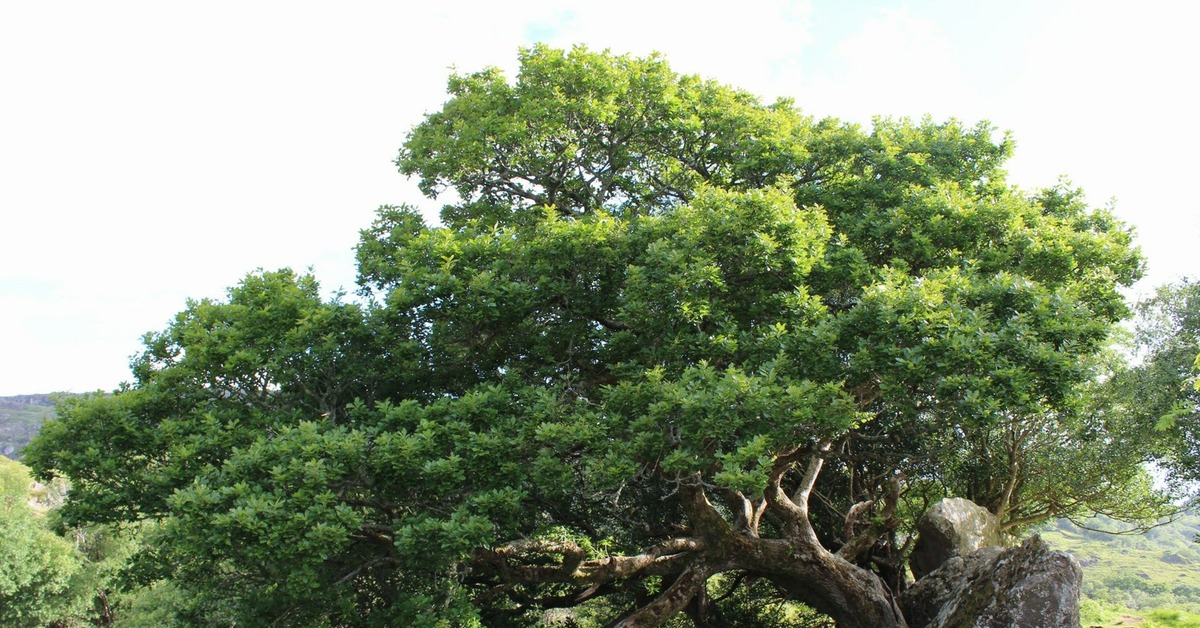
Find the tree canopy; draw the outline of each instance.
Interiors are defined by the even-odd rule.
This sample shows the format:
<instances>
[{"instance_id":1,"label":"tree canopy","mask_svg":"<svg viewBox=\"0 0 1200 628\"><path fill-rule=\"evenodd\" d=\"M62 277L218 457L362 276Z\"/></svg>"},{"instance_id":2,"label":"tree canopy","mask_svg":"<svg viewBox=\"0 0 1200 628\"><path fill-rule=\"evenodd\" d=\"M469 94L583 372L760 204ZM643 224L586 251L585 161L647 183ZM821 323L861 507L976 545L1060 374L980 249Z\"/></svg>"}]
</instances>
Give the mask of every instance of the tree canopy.
<instances>
[{"instance_id":1,"label":"tree canopy","mask_svg":"<svg viewBox=\"0 0 1200 628\"><path fill-rule=\"evenodd\" d=\"M511 80L495 69L450 77L448 102L412 130L395 163L431 197L454 191L435 226L411 206L383 207L357 246L360 298L324 300L314 278L286 270L252 273L223 300L191 301L164 332L148 334L130 383L114 394L67 401L25 454L39 472L66 474L74 486L62 516L75 523L159 520L157 569L197 596L197 606L254 625L527 625L548 609L573 608L578 620L644 627L684 614L695 624L784 625L796 619L765 602L781 598L805 604L849 627L905 624L891 597L905 585L904 563L913 522L936 498L961 495L989 508L1010 531L1053 518L1098 513L1151 520L1165 503L1140 466L1151 450L1112 436L1130 420L1095 401L1114 325L1131 314L1119 291L1140 277L1143 263L1125 226L1067 184L1029 192L1007 184L1003 165L1013 146L987 124L879 119L869 128L806 116L788 99L766 104L742 90L671 71L665 60L541 47L522 50L520 74Z\"/></svg>"}]
</instances>

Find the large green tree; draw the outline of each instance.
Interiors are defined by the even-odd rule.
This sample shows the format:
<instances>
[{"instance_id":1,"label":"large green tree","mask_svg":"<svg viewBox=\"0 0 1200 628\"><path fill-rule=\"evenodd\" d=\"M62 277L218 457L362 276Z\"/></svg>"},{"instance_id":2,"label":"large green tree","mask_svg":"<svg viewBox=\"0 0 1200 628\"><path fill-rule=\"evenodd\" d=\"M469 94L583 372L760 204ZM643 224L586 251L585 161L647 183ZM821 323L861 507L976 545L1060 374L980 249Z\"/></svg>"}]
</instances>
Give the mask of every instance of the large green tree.
<instances>
[{"instance_id":1,"label":"large green tree","mask_svg":"<svg viewBox=\"0 0 1200 628\"><path fill-rule=\"evenodd\" d=\"M1003 166L1012 146L985 124L879 119L871 129L804 116L789 100L767 105L741 90L672 72L663 60L536 47L524 51L515 81L493 70L451 77L449 101L412 131L396 162L431 197L454 191L436 227L408 207L383 207L357 247L362 304L322 300L313 279L286 271L252 274L223 301L195 301L134 360L135 381L115 394L68 402L25 453L40 472L67 474L76 486L63 515L76 522L161 519L159 567L197 595L198 605L255 625L527 624L556 606L621 626L657 625L685 613L694 624L787 622L753 602L772 595L805 603L848 627L905 625L892 597L903 586L907 531L934 498L958 494L988 507L1008 529L1093 510L1145 518L1162 502L1139 468L1149 451L1113 438L1114 413L1099 412L1091 394L1113 326L1129 313L1119 292L1142 272L1128 229L1066 185L1028 193L1006 184Z\"/></svg>"}]
</instances>

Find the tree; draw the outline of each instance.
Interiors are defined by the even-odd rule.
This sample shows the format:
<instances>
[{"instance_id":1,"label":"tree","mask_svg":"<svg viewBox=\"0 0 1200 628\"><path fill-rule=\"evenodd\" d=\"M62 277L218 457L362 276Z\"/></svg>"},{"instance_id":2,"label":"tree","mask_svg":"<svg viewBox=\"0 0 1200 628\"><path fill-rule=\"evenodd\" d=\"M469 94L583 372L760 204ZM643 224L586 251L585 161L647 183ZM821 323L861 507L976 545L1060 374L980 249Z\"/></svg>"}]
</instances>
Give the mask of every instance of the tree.
<instances>
[{"instance_id":1,"label":"tree","mask_svg":"<svg viewBox=\"0 0 1200 628\"><path fill-rule=\"evenodd\" d=\"M87 597L76 596L72 584L80 569L80 563L71 544L46 529L30 504L32 482L24 465L6 458L0 458L0 623L6 626L36 627L75 613Z\"/></svg>"},{"instance_id":2,"label":"tree","mask_svg":"<svg viewBox=\"0 0 1200 628\"><path fill-rule=\"evenodd\" d=\"M869 132L834 120L812 120L785 100L766 105L745 92L671 71L664 61L537 47L521 52L521 74L511 83L496 69L450 78L450 100L412 131L396 163L431 196L453 189L458 197L431 227L410 207L383 207L357 247L362 305L321 301L314 279L286 271L252 274L222 302L195 302L134 361L135 382L114 394L67 402L25 454L41 473L66 473L76 485L63 514L72 521L161 520L161 567L205 607L247 623L362 625L525 625L552 607L623 626L657 625L683 612L696 624L789 621L753 606L764 595L802 602L847 626L903 626L892 596L903 587L907 531L933 500L952 493L985 505L1013 530L1050 518L1096 511L1153 518L1162 502L1139 467L1148 451L1118 443L1092 392L1114 324L1130 313L1118 291L1141 275L1141 262L1126 228L1067 184L1027 193L1006 184L1003 164L1012 147L986 124L878 119Z\"/></svg>"},{"instance_id":3,"label":"tree","mask_svg":"<svg viewBox=\"0 0 1200 628\"><path fill-rule=\"evenodd\" d=\"M1195 487L1185 486L1200 479L1200 391L1197 377L1200 355L1200 284L1186 278L1176 283L1159 287L1154 295L1138 303L1135 336L1136 362L1119 370L1104 384L1104 391L1111 400L1109 406L1129 419L1125 433L1138 428L1146 435L1136 440L1156 443L1161 453L1158 463L1172 472L1171 478L1186 483L1182 490L1195 494Z\"/></svg>"}]
</instances>

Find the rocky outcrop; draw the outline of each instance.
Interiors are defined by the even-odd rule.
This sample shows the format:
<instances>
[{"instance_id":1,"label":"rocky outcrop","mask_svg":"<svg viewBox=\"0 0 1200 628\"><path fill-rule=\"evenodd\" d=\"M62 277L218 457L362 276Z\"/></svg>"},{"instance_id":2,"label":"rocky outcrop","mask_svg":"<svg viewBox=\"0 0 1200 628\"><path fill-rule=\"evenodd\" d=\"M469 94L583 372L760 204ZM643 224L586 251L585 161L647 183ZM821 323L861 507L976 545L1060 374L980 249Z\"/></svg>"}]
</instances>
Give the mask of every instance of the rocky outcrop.
<instances>
[{"instance_id":1,"label":"rocky outcrop","mask_svg":"<svg viewBox=\"0 0 1200 628\"><path fill-rule=\"evenodd\" d=\"M1017 547L1005 549L990 547L965 555L953 556L937 569L919 580L901 595L899 602L910 627L949 628L971 627L984 628L1076 628L1080 626L1079 606L1082 571L1077 562L1067 554L1051 550L1035 535Z\"/></svg>"},{"instance_id":2,"label":"rocky outcrop","mask_svg":"<svg viewBox=\"0 0 1200 628\"><path fill-rule=\"evenodd\" d=\"M935 504L918 525L919 536L909 564L917 581L899 597L899 604L909 625L914 628L1024 628L1078 627L1080 590L1082 571L1077 561L1068 554L1052 551L1036 535L1017 547L1005 548L998 523L990 512L968 500L953 497Z\"/></svg>"},{"instance_id":3,"label":"rocky outcrop","mask_svg":"<svg viewBox=\"0 0 1200 628\"><path fill-rule=\"evenodd\" d=\"M953 557L969 555L984 548L1002 545L998 522L988 510L966 499L958 498L948 498L935 503L918 524L918 539L909 562L914 576L918 581Z\"/></svg>"}]
</instances>

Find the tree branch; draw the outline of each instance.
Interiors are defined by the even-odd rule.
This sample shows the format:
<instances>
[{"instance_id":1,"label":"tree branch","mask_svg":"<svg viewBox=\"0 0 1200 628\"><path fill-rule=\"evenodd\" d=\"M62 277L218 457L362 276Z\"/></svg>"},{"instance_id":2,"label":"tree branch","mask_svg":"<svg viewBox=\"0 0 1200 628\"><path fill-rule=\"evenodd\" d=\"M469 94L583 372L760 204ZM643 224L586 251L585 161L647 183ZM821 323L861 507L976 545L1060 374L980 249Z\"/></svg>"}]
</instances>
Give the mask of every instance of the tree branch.
<instances>
[{"instance_id":1,"label":"tree branch","mask_svg":"<svg viewBox=\"0 0 1200 628\"><path fill-rule=\"evenodd\" d=\"M658 626L666 620L683 610L703 587L711 574L703 565L694 565L681 574L673 583L654 600L616 623L613 628L637 628Z\"/></svg>"},{"instance_id":2,"label":"tree branch","mask_svg":"<svg viewBox=\"0 0 1200 628\"><path fill-rule=\"evenodd\" d=\"M820 544L809 520L809 498L824 461L822 455L811 455L808 466L801 482L791 498L782 487L782 477L804 457L810 455L808 448L797 448L777 458L768 477L768 484L764 493L767 504L785 520L785 534L811 544ZM817 445L817 451L822 454L828 451L831 445L828 441L823 441Z\"/></svg>"},{"instance_id":3,"label":"tree branch","mask_svg":"<svg viewBox=\"0 0 1200 628\"><path fill-rule=\"evenodd\" d=\"M481 549L476 552L473 570L485 578L496 577L507 584L569 583L583 586L592 585L598 586L616 579L640 575L663 575L683 571L694 553L706 547L701 540L693 538L673 538L653 546L641 554L630 556L613 556L585 561L583 549L571 541L523 540L492 549ZM533 564L549 555L562 556L560 564ZM595 592L590 590L581 593L582 601Z\"/></svg>"},{"instance_id":4,"label":"tree branch","mask_svg":"<svg viewBox=\"0 0 1200 628\"><path fill-rule=\"evenodd\" d=\"M758 537L757 522L755 516L756 510L753 503L741 492L730 489L722 489L721 494L724 499L727 508L734 514L736 519L734 525L738 532L752 536Z\"/></svg>"},{"instance_id":5,"label":"tree branch","mask_svg":"<svg viewBox=\"0 0 1200 628\"><path fill-rule=\"evenodd\" d=\"M850 538L853 524L851 516L857 517L876 500L855 505L848 514L846 524L847 542L838 551L836 555L852 563L858 559L876 543L885 531L894 526L894 516L896 507L899 500L901 485L904 479L904 474L897 474L890 479L889 486L889 491L884 500L883 509L877 521L868 526L857 536ZM868 505L860 508L864 504Z\"/></svg>"},{"instance_id":6,"label":"tree branch","mask_svg":"<svg viewBox=\"0 0 1200 628\"><path fill-rule=\"evenodd\" d=\"M629 325L621 322L612 320L599 316L592 316L590 319L599 324L609 331L626 331L632 329Z\"/></svg>"},{"instance_id":7,"label":"tree branch","mask_svg":"<svg viewBox=\"0 0 1200 628\"><path fill-rule=\"evenodd\" d=\"M706 496L700 474L696 472L687 478L678 480L679 484L679 492L682 504L695 532L702 537L721 537L731 535L732 527L713 506Z\"/></svg>"}]
</instances>

